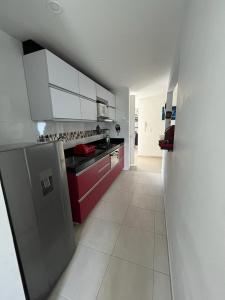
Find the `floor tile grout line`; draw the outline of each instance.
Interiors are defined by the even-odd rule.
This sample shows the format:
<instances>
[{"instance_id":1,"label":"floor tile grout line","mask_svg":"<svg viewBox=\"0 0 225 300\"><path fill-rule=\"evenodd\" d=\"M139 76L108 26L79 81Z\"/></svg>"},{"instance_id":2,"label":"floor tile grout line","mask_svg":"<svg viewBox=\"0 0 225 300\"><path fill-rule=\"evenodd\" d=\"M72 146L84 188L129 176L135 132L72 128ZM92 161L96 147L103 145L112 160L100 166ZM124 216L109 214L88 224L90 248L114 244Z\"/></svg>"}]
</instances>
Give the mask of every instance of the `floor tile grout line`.
<instances>
[{"instance_id":1,"label":"floor tile grout line","mask_svg":"<svg viewBox=\"0 0 225 300\"><path fill-rule=\"evenodd\" d=\"M71 300L66 297L62 295L60 295L60 297L66 300Z\"/></svg>"},{"instance_id":2,"label":"floor tile grout line","mask_svg":"<svg viewBox=\"0 0 225 300\"><path fill-rule=\"evenodd\" d=\"M142 267L146 269L153 271L151 272L156 272L164 275L168 277L170 277L170 275L166 273L162 272L150 267L144 266L146 265L139 264L133 261L126 259L120 257L115 255L109 255L112 257L119 259L128 263L133 264L137 266Z\"/></svg>"},{"instance_id":3,"label":"floor tile grout line","mask_svg":"<svg viewBox=\"0 0 225 300\"><path fill-rule=\"evenodd\" d=\"M110 256L112 255L110 254L98 249L98 250L90 246L88 246L82 243L79 243L79 245L80 245L87 248L96 252L98 252L105 255Z\"/></svg>"},{"instance_id":4,"label":"floor tile grout line","mask_svg":"<svg viewBox=\"0 0 225 300\"><path fill-rule=\"evenodd\" d=\"M104 273L99 287L97 292L95 300L96 299L97 300L99 293L103 284L105 278L107 274L109 268L111 257L111 255L109 255L108 264L107 265Z\"/></svg>"},{"instance_id":5,"label":"floor tile grout line","mask_svg":"<svg viewBox=\"0 0 225 300\"><path fill-rule=\"evenodd\" d=\"M93 218L98 219L107 223L115 224L120 226L119 232L116 240L111 254L99 250L94 248L95 247L88 246L79 241L79 244L92 250L109 256L109 260L106 269L102 278L101 283L98 289L97 296L96 294L96 299L98 298L100 290L102 286L107 273L109 268L111 258L114 257L121 260L147 269L152 271L153 273L153 287L152 291L153 294L154 293L154 282L155 272L160 273L168 277L169 279L170 275L167 274L154 269L155 251L155 237L156 235L160 235L162 234L157 233L156 232L156 213L160 213L164 214L164 212L140 207L133 205L132 204L132 198L128 203L126 211L123 218L120 223L93 216ZM140 231L149 232L153 234L154 234L154 238L153 263L153 268L150 268L140 264L135 263L131 261L113 255L114 250L118 241L121 231L123 227L126 227L134 229L139 229ZM124 222L126 218L129 208L133 206L137 207L146 211L151 211L153 216L154 223L153 224L153 231L142 227L137 227L128 225ZM153 300L154 294L153 295L152 293L152 298ZM163 233L162 236L164 236L164 234Z\"/></svg>"},{"instance_id":6,"label":"floor tile grout line","mask_svg":"<svg viewBox=\"0 0 225 300\"><path fill-rule=\"evenodd\" d=\"M121 223L120 223L113 221L104 219L99 217L94 216L91 218L103 221L107 223L111 223L116 225L120 225L121 227Z\"/></svg>"},{"instance_id":7,"label":"floor tile grout line","mask_svg":"<svg viewBox=\"0 0 225 300\"><path fill-rule=\"evenodd\" d=\"M86 245L86 244L82 242L78 242L80 243L78 244L82 246L90 249L98 252L102 254L104 254L109 256L112 255L102 250L100 250L90 246L91 245Z\"/></svg>"},{"instance_id":8,"label":"floor tile grout line","mask_svg":"<svg viewBox=\"0 0 225 300\"><path fill-rule=\"evenodd\" d=\"M97 249L93 247L87 245L83 242L81 240L77 242L77 243L81 245L89 248L96 251L103 253L103 254L112 255L113 252L119 237L121 231L123 227L130 229L137 229L137 230L149 233L152 233L152 235L157 236L159 236L163 238L167 238L165 234L160 234L153 231L144 229L139 227L135 227L129 226L125 224L121 224L113 223L120 226L119 232L113 248L113 251L110 253L105 252L102 250ZM154 243L155 245L155 242Z\"/></svg>"},{"instance_id":9,"label":"floor tile grout line","mask_svg":"<svg viewBox=\"0 0 225 300\"><path fill-rule=\"evenodd\" d=\"M111 259L112 256L113 258L112 253L113 253L116 246L116 244L119 238L120 233L122 228L122 224L120 224L120 227L119 232L117 236L117 238L114 244L114 247L113 247L111 255L109 257L109 261L104 274L99 288L96 296L96 300L97 300L97 299L99 295L99 293L103 284L103 283L108 271ZM124 215L124 220L125 218L125 216L128 210L129 204L127 208L127 209Z\"/></svg>"},{"instance_id":10,"label":"floor tile grout line","mask_svg":"<svg viewBox=\"0 0 225 300\"><path fill-rule=\"evenodd\" d=\"M104 219L99 217L93 216L90 218L100 220L106 223L113 224L117 225L121 227L125 227L133 229L137 229L141 231L148 232L158 235L166 237L166 234L159 233L155 231L155 215L153 214L154 221L153 230L150 230L142 227L132 226L128 224L124 223L124 221L128 212L130 206L131 207L133 206L129 204L126 212L122 223L120 223L113 221ZM145 210L147 211L149 211L150 210ZM144 210L146 209L142 209Z\"/></svg>"},{"instance_id":11,"label":"floor tile grout line","mask_svg":"<svg viewBox=\"0 0 225 300\"><path fill-rule=\"evenodd\" d=\"M134 204L130 205L141 209L143 209L149 211L153 211L151 212L155 214L156 213L160 213L164 215L165 215L164 211L159 210L155 210L151 208L144 208Z\"/></svg>"},{"instance_id":12,"label":"floor tile grout line","mask_svg":"<svg viewBox=\"0 0 225 300\"><path fill-rule=\"evenodd\" d=\"M151 233L154 235L155 234L154 230L154 226L153 225L153 230L149 230L145 228L141 227L137 227L125 224L121 224L122 227L125 227L131 229L136 229L140 231Z\"/></svg>"},{"instance_id":13,"label":"floor tile grout line","mask_svg":"<svg viewBox=\"0 0 225 300\"><path fill-rule=\"evenodd\" d=\"M108 256L108 262L106 263L106 267L104 273L101 277L99 281L99 288L95 290L97 291L96 299L97 299L105 278L107 275L110 265L110 260L114 257L121 260L121 261L125 261L129 263L152 271L153 273L153 292L154 290L154 281L155 273L160 273L165 276L169 277L171 276L166 273L164 273L154 269L155 248L155 237L160 235L162 235L155 232L155 223L156 217L154 213L153 216L154 222L153 224L154 230L152 231L144 229L146 228L138 227L133 227L126 224L124 224L125 219L128 212L128 209L132 206L132 201L130 200L127 206L127 208L122 220L122 223L116 223L116 222L103 219L96 217L93 216L92 218L98 219L112 224L116 224L120 226L118 235L116 240L114 244L113 250L114 252L114 249L119 238L120 233L123 227L125 226L129 228L140 229L138 230L150 232L154 234L154 241L153 262L153 268L150 268L140 264L124 259L123 258L112 255L113 252L111 254L95 249L94 247L88 246L80 242L77 244L87 248L97 253L101 253ZM65 298L65 300L68 300L65 296L61 295L61 297ZM148 211L150 210L143 208L142 208L141 209Z\"/></svg>"},{"instance_id":14,"label":"floor tile grout line","mask_svg":"<svg viewBox=\"0 0 225 300\"><path fill-rule=\"evenodd\" d=\"M123 226L123 223L125 219L125 217L128 211L129 207L129 204L126 211L127 212L125 212L123 220L120 221L122 222L121 225L119 232L119 233L116 240L113 248L112 252L111 256L112 255L116 247L117 243L119 239L120 234Z\"/></svg>"}]
</instances>

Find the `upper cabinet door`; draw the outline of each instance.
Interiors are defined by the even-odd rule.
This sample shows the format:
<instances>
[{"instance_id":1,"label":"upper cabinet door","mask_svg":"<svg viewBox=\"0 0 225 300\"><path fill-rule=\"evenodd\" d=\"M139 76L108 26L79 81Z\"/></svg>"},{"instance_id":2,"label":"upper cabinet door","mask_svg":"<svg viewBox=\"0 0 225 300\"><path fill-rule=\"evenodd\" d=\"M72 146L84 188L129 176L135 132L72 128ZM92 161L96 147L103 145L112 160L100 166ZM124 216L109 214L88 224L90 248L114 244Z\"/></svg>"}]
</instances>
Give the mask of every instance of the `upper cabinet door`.
<instances>
[{"instance_id":1,"label":"upper cabinet door","mask_svg":"<svg viewBox=\"0 0 225 300\"><path fill-rule=\"evenodd\" d=\"M81 108L81 116L83 120L97 121L97 107L96 102L92 101L82 98L80 98Z\"/></svg>"},{"instance_id":2,"label":"upper cabinet door","mask_svg":"<svg viewBox=\"0 0 225 300\"><path fill-rule=\"evenodd\" d=\"M48 50L44 50L46 54L46 59L48 72L49 82L50 83L57 86L73 92L79 94L79 89L78 72L77 70L49 51Z\"/></svg>"},{"instance_id":3,"label":"upper cabinet door","mask_svg":"<svg viewBox=\"0 0 225 300\"><path fill-rule=\"evenodd\" d=\"M112 107L116 107L116 102L115 95L108 91L108 105Z\"/></svg>"},{"instance_id":4,"label":"upper cabinet door","mask_svg":"<svg viewBox=\"0 0 225 300\"><path fill-rule=\"evenodd\" d=\"M108 112L109 110L109 119L113 120L114 122L116 119L116 109L111 107L110 106Z\"/></svg>"},{"instance_id":5,"label":"upper cabinet door","mask_svg":"<svg viewBox=\"0 0 225 300\"><path fill-rule=\"evenodd\" d=\"M98 84L96 84L96 88L97 98L104 99L102 100L107 100L107 90L105 88Z\"/></svg>"},{"instance_id":6,"label":"upper cabinet door","mask_svg":"<svg viewBox=\"0 0 225 300\"><path fill-rule=\"evenodd\" d=\"M115 99L115 95L113 94L109 91L100 85L98 84L96 84L96 89L97 97L101 99L106 100L108 101L108 105L112 107L115 107L116 106Z\"/></svg>"},{"instance_id":7,"label":"upper cabinet door","mask_svg":"<svg viewBox=\"0 0 225 300\"><path fill-rule=\"evenodd\" d=\"M96 101L96 89L95 82L89 78L85 75L80 72L79 73L79 94L86 97Z\"/></svg>"},{"instance_id":8,"label":"upper cabinet door","mask_svg":"<svg viewBox=\"0 0 225 300\"><path fill-rule=\"evenodd\" d=\"M52 88L50 88L50 92L52 104L52 118L55 119L81 119L81 112L80 101L79 96L73 95L75 94L66 93L62 91Z\"/></svg>"}]
</instances>

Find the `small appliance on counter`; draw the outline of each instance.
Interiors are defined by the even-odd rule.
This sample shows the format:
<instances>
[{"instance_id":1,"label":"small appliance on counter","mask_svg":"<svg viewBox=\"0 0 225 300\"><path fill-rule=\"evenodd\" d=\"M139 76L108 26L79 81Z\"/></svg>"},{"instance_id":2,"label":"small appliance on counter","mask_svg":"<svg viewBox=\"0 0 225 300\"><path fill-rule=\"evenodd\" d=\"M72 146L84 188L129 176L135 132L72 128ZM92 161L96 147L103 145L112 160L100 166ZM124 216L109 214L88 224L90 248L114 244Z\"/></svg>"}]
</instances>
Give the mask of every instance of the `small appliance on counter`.
<instances>
[{"instance_id":1,"label":"small appliance on counter","mask_svg":"<svg viewBox=\"0 0 225 300\"><path fill-rule=\"evenodd\" d=\"M4 191L4 198L10 223L20 271L26 299L33 300L43 300L47 299L51 291L62 273L68 264L75 250L75 246L73 226L66 174L66 170L63 145L62 142L49 143L27 146L22 146L14 148L13 146L0 148L0 183Z\"/></svg>"},{"instance_id":2,"label":"small appliance on counter","mask_svg":"<svg viewBox=\"0 0 225 300\"><path fill-rule=\"evenodd\" d=\"M121 128L119 124L116 124L115 127L115 129L117 133L117 135L119 135Z\"/></svg>"},{"instance_id":3,"label":"small appliance on counter","mask_svg":"<svg viewBox=\"0 0 225 300\"><path fill-rule=\"evenodd\" d=\"M111 169L112 169L118 164L120 160L119 155L119 149L116 150L111 153L110 153Z\"/></svg>"},{"instance_id":4,"label":"small appliance on counter","mask_svg":"<svg viewBox=\"0 0 225 300\"><path fill-rule=\"evenodd\" d=\"M106 144L110 145L110 136L108 135L107 134L105 140L106 138Z\"/></svg>"},{"instance_id":5,"label":"small appliance on counter","mask_svg":"<svg viewBox=\"0 0 225 300\"><path fill-rule=\"evenodd\" d=\"M80 145L76 145L74 148L74 154L77 155L86 155L94 153L96 149L96 146L94 145L82 144L78 144Z\"/></svg>"}]
</instances>

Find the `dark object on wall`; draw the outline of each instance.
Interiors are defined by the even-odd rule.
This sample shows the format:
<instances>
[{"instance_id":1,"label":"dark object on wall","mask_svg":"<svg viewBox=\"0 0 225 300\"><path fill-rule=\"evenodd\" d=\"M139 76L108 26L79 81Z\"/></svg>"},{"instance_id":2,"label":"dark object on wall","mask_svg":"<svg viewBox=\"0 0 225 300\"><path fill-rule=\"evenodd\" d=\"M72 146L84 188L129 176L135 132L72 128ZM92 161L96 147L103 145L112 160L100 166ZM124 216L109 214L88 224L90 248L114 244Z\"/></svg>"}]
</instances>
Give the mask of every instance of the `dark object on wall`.
<instances>
[{"instance_id":1,"label":"dark object on wall","mask_svg":"<svg viewBox=\"0 0 225 300\"><path fill-rule=\"evenodd\" d=\"M115 127L115 129L117 133L118 136L119 134L121 129L119 124L116 124Z\"/></svg>"},{"instance_id":2,"label":"dark object on wall","mask_svg":"<svg viewBox=\"0 0 225 300\"><path fill-rule=\"evenodd\" d=\"M176 120L176 106L173 106L172 109L172 115L171 120Z\"/></svg>"},{"instance_id":3,"label":"dark object on wall","mask_svg":"<svg viewBox=\"0 0 225 300\"><path fill-rule=\"evenodd\" d=\"M138 134L135 130L135 146L139 145L138 144Z\"/></svg>"},{"instance_id":4,"label":"dark object on wall","mask_svg":"<svg viewBox=\"0 0 225 300\"><path fill-rule=\"evenodd\" d=\"M172 115L172 111L166 111L166 119L171 119Z\"/></svg>"},{"instance_id":5,"label":"dark object on wall","mask_svg":"<svg viewBox=\"0 0 225 300\"><path fill-rule=\"evenodd\" d=\"M96 128L96 132L97 134L101 134L101 129L99 125L97 125Z\"/></svg>"},{"instance_id":6,"label":"dark object on wall","mask_svg":"<svg viewBox=\"0 0 225 300\"><path fill-rule=\"evenodd\" d=\"M164 122L165 118L165 107L162 107L162 119Z\"/></svg>"},{"instance_id":7,"label":"dark object on wall","mask_svg":"<svg viewBox=\"0 0 225 300\"><path fill-rule=\"evenodd\" d=\"M171 151L173 150L174 140L175 125L171 125L173 126L168 127L165 132L164 140L160 140L159 143L159 145L162 150L166 150Z\"/></svg>"},{"instance_id":8,"label":"dark object on wall","mask_svg":"<svg viewBox=\"0 0 225 300\"><path fill-rule=\"evenodd\" d=\"M32 40L27 40L23 42L23 51L24 55L38 51L44 49L44 47L43 47L37 43Z\"/></svg>"},{"instance_id":9,"label":"dark object on wall","mask_svg":"<svg viewBox=\"0 0 225 300\"><path fill-rule=\"evenodd\" d=\"M173 106L172 109L172 115L170 111L170 116L168 116L169 120L171 117L171 120L176 120L176 106ZM166 108L164 107L162 107L162 120L165 120L166 116Z\"/></svg>"}]
</instances>

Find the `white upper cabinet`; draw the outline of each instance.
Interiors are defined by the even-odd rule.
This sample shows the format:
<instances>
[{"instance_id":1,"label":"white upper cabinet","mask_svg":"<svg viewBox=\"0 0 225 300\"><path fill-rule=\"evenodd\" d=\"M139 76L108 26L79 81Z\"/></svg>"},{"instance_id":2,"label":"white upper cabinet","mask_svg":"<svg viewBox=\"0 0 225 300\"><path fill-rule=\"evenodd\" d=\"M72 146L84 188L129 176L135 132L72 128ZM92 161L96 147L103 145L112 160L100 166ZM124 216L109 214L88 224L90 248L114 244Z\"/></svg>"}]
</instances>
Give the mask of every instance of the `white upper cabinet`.
<instances>
[{"instance_id":1,"label":"white upper cabinet","mask_svg":"<svg viewBox=\"0 0 225 300\"><path fill-rule=\"evenodd\" d=\"M116 102L115 95L108 91L108 105L112 107L116 107Z\"/></svg>"},{"instance_id":2,"label":"white upper cabinet","mask_svg":"<svg viewBox=\"0 0 225 300\"><path fill-rule=\"evenodd\" d=\"M79 91L80 95L81 95L88 98L96 101L96 89L95 82L85 75L80 72L79 73Z\"/></svg>"},{"instance_id":3,"label":"white upper cabinet","mask_svg":"<svg viewBox=\"0 0 225 300\"><path fill-rule=\"evenodd\" d=\"M86 120L97 121L97 107L96 102L92 101L89 100L84 98L80 98L81 110L81 116L83 120Z\"/></svg>"},{"instance_id":4,"label":"white upper cabinet","mask_svg":"<svg viewBox=\"0 0 225 300\"><path fill-rule=\"evenodd\" d=\"M99 98L105 100L106 100L105 98L107 97L106 92L107 90L100 85L98 84L96 84L96 88L97 98Z\"/></svg>"},{"instance_id":5,"label":"white upper cabinet","mask_svg":"<svg viewBox=\"0 0 225 300\"><path fill-rule=\"evenodd\" d=\"M109 119L110 119L114 121L116 120L116 109L112 107L109 107L108 109L109 115Z\"/></svg>"},{"instance_id":6,"label":"white upper cabinet","mask_svg":"<svg viewBox=\"0 0 225 300\"><path fill-rule=\"evenodd\" d=\"M77 120L82 119L81 115L81 111L80 100L79 96L73 95L75 94L65 93L64 91L58 90L54 88L50 88L50 95L52 102L52 115L53 119L75 119Z\"/></svg>"},{"instance_id":7,"label":"white upper cabinet","mask_svg":"<svg viewBox=\"0 0 225 300\"><path fill-rule=\"evenodd\" d=\"M96 92L96 83L85 75L80 72L46 49L45 49L25 55L24 58L24 65L27 84L28 96L30 104L31 117L34 121L57 120L74 120L97 121L97 108L96 101L97 97ZM104 97L101 98L108 100L110 106L115 106L114 95L105 89L104 90Z\"/></svg>"},{"instance_id":8,"label":"white upper cabinet","mask_svg":"<svg viewBox=\"0 0 225 300\"><path fill-rule=\"evenodd\" d=\"M116 107L115 95L100 85L98 84L96 84L96 88L97 98L104 99L102 100L106 100L108 101L108 105L112 107Z\"/></svg>"},{"instance_id":9,"label":"white upper cabinet","mask_svg":"<svg viewBox=\"0 0 225 300\"><path fill-rule=\"evenodd\" d=\"M79 94L79 89L78 72L77 70L49 51L47 50L41 50L43 51L43 55L46 57L48 74L49 83L50 83L57 86L72 92Z\"/></svg>"},{"instance_id":10,"label":"white upper cabinet","mask_svg":"<svg viewBox=\"0 0 225 300\"><path fill-rule=\"evenodd\" d=\"M30 106L31 116L33 120L38 121L60 119L81 119L80 101L79 97L74 94L79 93L78 82L78 71L47 50L41 50L36 52L28 54L24 56L24 65L27 84L28 95Z\"/></svg>"}]
</instances>

